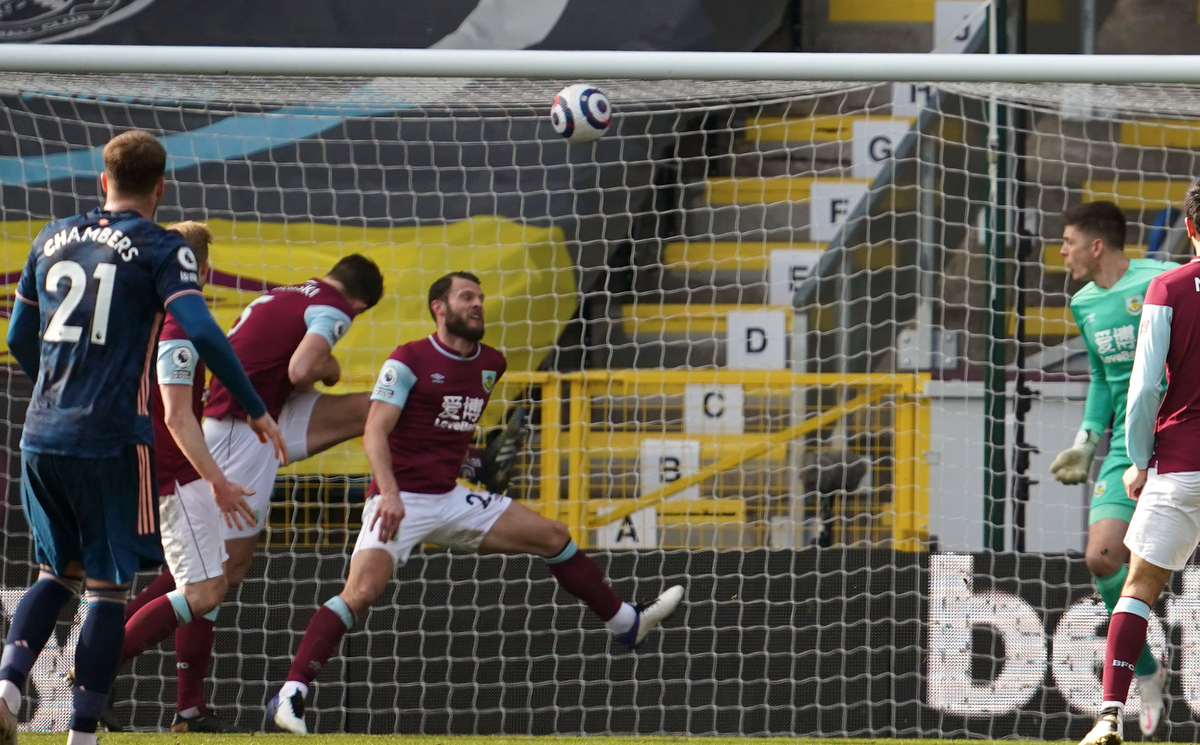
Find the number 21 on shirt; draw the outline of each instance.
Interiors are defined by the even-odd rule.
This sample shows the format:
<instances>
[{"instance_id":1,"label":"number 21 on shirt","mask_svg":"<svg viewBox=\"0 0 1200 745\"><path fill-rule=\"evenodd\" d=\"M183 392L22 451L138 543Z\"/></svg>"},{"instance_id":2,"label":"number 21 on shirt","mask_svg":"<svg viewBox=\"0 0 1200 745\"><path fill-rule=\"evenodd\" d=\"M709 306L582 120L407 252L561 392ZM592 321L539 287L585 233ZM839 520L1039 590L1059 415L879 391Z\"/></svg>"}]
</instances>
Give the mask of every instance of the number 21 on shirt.
<instances>
[{"instance_id":1,"label":"number 21 on shirt","mask_svg":"<svg viewBox=\"0 0 1200 745\"><path fill-rule=\"evenodd\" d=\"M67 325L66 321L83 299L88 287L88 278L83 267L75 261L64 260L55 263L46 274L46 292L56 294L63 279L68 280L67 292L48 324L43 336L43 341L76 343L80 340L82 331L80 326ZM91 343L103 345L107 342L107 328L115 282L116 265L111 263L99 263L92 276L97 280L96 298L89 337Z\"/></svg>"}]
</instances>

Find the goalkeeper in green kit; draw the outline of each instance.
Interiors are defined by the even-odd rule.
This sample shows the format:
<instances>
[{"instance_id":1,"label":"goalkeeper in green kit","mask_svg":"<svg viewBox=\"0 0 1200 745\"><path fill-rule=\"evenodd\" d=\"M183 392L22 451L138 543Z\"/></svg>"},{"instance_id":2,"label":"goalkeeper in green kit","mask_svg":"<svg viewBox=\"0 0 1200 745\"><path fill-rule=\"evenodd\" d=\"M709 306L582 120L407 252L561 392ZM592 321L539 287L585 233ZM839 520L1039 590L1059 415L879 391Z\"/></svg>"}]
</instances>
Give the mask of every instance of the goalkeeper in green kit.
<instances>
[{"instance_id":1,"label":"goalkeeper in green kit","mask_svg":"<svg viewBox=\"0 0 1200 745\"><path fill-rule=\"evenodd\" d=\"M1166 262L1128 258L1124 251L1127 220L1114 203L1101 201L1081 204L1066 210L1061 217L1064 225L1062 255L1073 279L1088 283L1071 298L1070 309L1086 346L1091 372L1083 420L1073 445L1057 455L1049 468L1055 479L1066 485L1085 483L1102 433L1113 422L1109 448L1094 486L1090 503L1086 563L1110 616L1119 598L1128 572L1126 564L1129 554L1123 540L1137 502L1127 497L1121 476L1132 463L1126 451L1125 430L1127 388L1132 370L1143 297L1152 278L1178 265ZM1166 672L1147 644L1135 667L1142 708L1138 723L1146 736L1156 731L1163 719Z\"/></svg>"}]
</instances>

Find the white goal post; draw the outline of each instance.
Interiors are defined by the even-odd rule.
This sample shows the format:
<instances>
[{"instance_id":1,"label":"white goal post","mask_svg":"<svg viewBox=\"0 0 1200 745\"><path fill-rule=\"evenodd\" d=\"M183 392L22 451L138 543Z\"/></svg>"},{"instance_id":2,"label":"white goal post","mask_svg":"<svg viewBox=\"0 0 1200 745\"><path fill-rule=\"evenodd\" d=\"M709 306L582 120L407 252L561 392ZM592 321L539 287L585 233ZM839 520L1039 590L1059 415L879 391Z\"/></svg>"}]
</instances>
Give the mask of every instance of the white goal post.
<instances>
[{"instance_id":1,"label":"white goal post","mask_svg":"<svg viewBox=\"0 0 1200 745\"><path fill-rule=\"evenodd\" d=\"M213 75L443 77L559 79L716 80L1094 83L1103 84L1200 83L1192 55L945 55L901 53L767 53L707 52L402 49L225 47L168 47L146 46L9 44L0 46L0 70L17 72L190 74Z\"/></svg>"},{"instance_id":2,"label":"white goal post","mask_svg":"<svg viewBox=\"0 0 1200 745\"><path fill-rule=\"evenodd\" d=\"M1177 211L1200 162L1200 71L1193 57L219 48L0 44L0 235L9 304L31 240L45 221L93 207L104 142L130 126L151 130L168 146L168 188L158 220L207 220L216 235L208 297L224 328L265 288L309 279L349 252L367 253L385 269L385 300L356 321L337 353L346 374L336 391L366 390L394 345L429 333L424 294L433 278L457 268L478 272L488 294L488 339L510 358L483 423L491 431L520 403L531 412L531 430L509 493L568 526L626 598L641 599L676 581L688 587L684 607L636 654L619 654L602 625L564 594L538 560L419 550L316 682L309 730L418 734L676 734L1072 738L1088 730L1099 703L1104 616L1080 555L1091 491L1053 482L1047 464L1075 435L1088 382L1087 357L1067 306L1073 284L1058 254L1061 210L1086 200L1114 200L1129 216L1128 250L1136 257L1185 258ZM341 587L368 476L354 442L280 472L262 556L221 612L210 686L213 709L245 727L264 727L262 705L285 673L311 612ZM1151 640L1174 671L1168 738L1193 741L1200 733L1200 572L1189 566L1152 619ZM9 615L30 577L30 539L20 507L18 440L31 386L0 344L0 476L6 488L0 606ZM141 657L117 681L117 712L139 729L163 728L174 712L170 645ZM547 113L558 89L583 80L604 89L614 108L612 128L594 144L568 146L551 128ZM78 633L65 625L32 675L26 728L62 729L70 699L63 679ZM1097 341L1127 352L1132 326ZM985 432L1000 431L995 460L984 460ZM985 499L985 483L1005 486L997 505Z\"/></svg>"}]
</instances>

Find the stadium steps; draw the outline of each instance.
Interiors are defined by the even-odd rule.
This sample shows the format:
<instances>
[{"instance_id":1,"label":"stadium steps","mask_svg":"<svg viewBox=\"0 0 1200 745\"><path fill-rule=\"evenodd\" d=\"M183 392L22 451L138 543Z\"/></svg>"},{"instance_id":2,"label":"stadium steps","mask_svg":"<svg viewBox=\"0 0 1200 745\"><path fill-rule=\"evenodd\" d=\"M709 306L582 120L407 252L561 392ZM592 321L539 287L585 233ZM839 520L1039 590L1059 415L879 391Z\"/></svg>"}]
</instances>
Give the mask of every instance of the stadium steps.
<instances>
[{"instance_id":1,"label":"stadium steps","mask_svg":"<svg viewBox=\"0 0 1200 745\"><path fill-rule=\"evenodd\" d=\"M627 307L623 320L624 331L632 338L665 339L673 337L685 337L689 340L701 341L711 339L723 340L726 329L726 317L731 311L769 309L784 312L790 325L792 306L706 305L689 305L637 303Z\"/></svg>"},{"instance_id":2,"label":"stadium steps","mask_svg":"<svg viewBox=\"0 0 1200 745\"><path fill-rule=\"evenodd\" d=\"M1025 324L1024 340L1031 342L1039 342L1047 346L1058 345L1070 338L1080 335L1078 328L1074 323L1068 306L1048 306L1042 305L1027 308L1024 318ZM1015 334L1017 317L1015 312L1008 315L1008 334Z\"/></svg>"},{"instance_id":3,"label":"stadium steps","mask_svg":"<svg viewBox=\"0 0 1200 745\"><path fill-rule=\"evenodd\" d=\"M934 20L936 0L829 0L829 20L835 22L932 24ZM1053 23L1063 20L1063 0L1039 0L1030 4L1028 20L1033 23Z\"/></svg>"},{"instance_id":4,"label":"stadium steps","mask_svg":"<svg viewBox=\"0 0 1200 745\"><path fill-rule=\"evenodd\" d=\"M854 123L899 118L881 114L856 114L852 115L817 115L803 118L781 117L758 117L748 123L744 133L745 140L760 148L811 146L815 144L831 142L851 143ZM912 118L900 117L911 124Z\"/></svg>"},{"instance_id":5,"label":"stadium steps","mask_svg":"<svg viewBox=\"0 0 1200 745\"><path fill-rule=\"evenodd\" d=\"M818 182L851 183L869 185L868 181L861 179L823 179L801 176L783 176L763 177L752 177L720 178L710 179L706 182L706 194L708 203L714 205L752 205L802 202L810 200L813 184Z\"/></svg>"},{"instance_id":6,"label":"stadium steps","mask_svg":"<svg viewBox=\"0 0 1200 745\"><path fill-rule=\"evenodd\" d=\"M798 247L815 247L815 243L809 246L794 246L790 243L781 242L703 241L677 241L665 244L662 257L664 265L685 264L689 271L697 273L713 272L762 271L767 269L770 252L775 249Z\"/></svg>"},{"instance_id":7,"label":"stadium steps","mask_svg":"<svg viewBox=\"0 0 1200 745\"><path fill-rule=\"evenodd\" d=\"M812 30L805 34L811 46L805 51L836 52L929 52L935 42L933 35L935 0L830 0L820 3L805 3L813 9L805 13L804 22ZM1036 34L1045 26L1061 25L1074 20L1074 15L1063 6L1069 0L1036 0L1028 4L1028 19Z\"/></svg>"},{"instance_id":8,"label":"stadium steps","mask_svg":"<svg viewBox=\"0 0 1200 745\"><path fill-rule=\"evenodd\" d=\"M687 338L657 339L646 341L631 341L625 344L619 345L612 349L612 367L648 368L653 369L713 369L725 366L726 353L723 342L715 338L689 342Z\"/></svg>"},{"instance_id":9,"label":"stadium steps","mask_svg":"<svg viewBox=\"0 0 1200 745\"><path fill-rule=\"evenodd\" d=\"M854 122L866 116L812 111L803 117L791 109L759 113L739 134L739 156L728 166L736 175L712 176L685 190L684 240L664 245L659 276L652 287L639 287L637 302L625 305L620 329L632 343L637 366L676 367L676 363L709 367L724 365L724 317L730 310L763 308L768 292L769 251L784 248L815 248L808 230L812 184L822 181L866 183L862 180L843 178L848 169L849 143ZM805 175L792 175L800 162L810 169ZM878 92L857 94L863 105ZM818 157L812 151L826 145L835 146ZM822 175L810 171L819 158ZM791 324L791 307L783 308ZM747 170L758 175L739 175Z\"/></svg>"},{"instance_id":10,"label":"stadium steps","mask_svg":"<svg viewBox=\"0 0 1200 745\"><path fill-rule=\"evenodd\" d=\"M1048 188L1075 187L1089 179L1102 180L1142 173L1160 178L1164 176L1187 178L1196 172L1200 157L1187 148L1163 146L1156 141L1155 127L1133 129L1135 120L1117 122L1094 119L1083 121L1047 114L1037 116L1027 139L1028 153L1038 159L1036 181Z\"/></svg>"},{"instance_id":11,"label":"stadium steps","mask_svg":"<svg viewBox=\"0 0 1200 745\"><path fill-rule=\"evenodd\" d=\"M690 305L695 306L730 305L760 306L766 303L769 291L766 270L740 272L731 274L721 273L697 272L684 269L669 269L658 280L656 290L643 293L637 298L640 304Z\"/></svg>"},{"instance_id":12,"label":"stadium steps","mask_svg":"<svg viewBox=\"0 0 1200 745\"><path fill-rule=\"evenodd\" d=\"M1185 193L1191 182L1191 177L1167 180L1141 178L1135 174L1127 174L1125 178L1120 178L1109 180L1087 180L1082 185L1082 201L1106 200L1114 202L1128 213L1155 213L1171 205L1182 206Z\"/></svg>"},{"instance_id":13,"label":"stadium steps","mask_svg":"<svg viewBox=\"0 0 1200 745\"><path fill-rule=\"evenodd\" d=\"M684 229L690 240L710 240L720 242L732 241L746 243L760 242L783 243L811 243L809 227L810 209L806 203L785 202L774 204L740 205L714 205L702 202L687 206L684 219Z\"/></svg>"},{"instance_id":14,"label":"stadium steps","mask_svg":"<svg viewBox=\"0 0 1200 745\"><path fill-rule=\"evenodd\" d=\"M710 179L705 183L703 194L689 198L685 219L685 233L692 239L710 238L715 241L794 243L811 243L812 239L809 233L810 201L813 183L836 183L867 184L866 180L841 178L826 179L809 176L758 176L754 177L727 177Z\"/></svg>"},{"instance_id":15,"label":"stadium steps","mask_svg":"<svg viewBox=\"0 0 1200 745\"><path fill-rule=\"evenodd\" d=\"M640 294L639 303L692 304L761 305L767 302L770 252L782 249L820 249L822 245L811 243L718 241L679 241L666 244L663 249L661 270L656 289Z\"/></svg>"},{"instance_id":16,"label":"stadium steps","mask_svg":"<svg viewBox=\"0 0 1200 745\"><path fill-rule=\"evenodd\" d=\"M1043 246L1042 264L1047 272L1053 272L1064 274L1068 271L1061 253L1061 243L1045 242ZM1131 258L1146 258L1148 247L1143 244L1134 244L1125 246L1125 253Z\"/></svg>"},{"instance_id":17,"label":"stadium steps","mask_svg":"<svg viewBox=\"0 0 1200 745\"><path fill-rule=\"evenodd\" d=\"M1122 145L1159 149L1163 148L1191 150L1200 148L1200 120L1166 119L1145 119L1121 122L1119 141Z\"/></svg>"}]
</instances>

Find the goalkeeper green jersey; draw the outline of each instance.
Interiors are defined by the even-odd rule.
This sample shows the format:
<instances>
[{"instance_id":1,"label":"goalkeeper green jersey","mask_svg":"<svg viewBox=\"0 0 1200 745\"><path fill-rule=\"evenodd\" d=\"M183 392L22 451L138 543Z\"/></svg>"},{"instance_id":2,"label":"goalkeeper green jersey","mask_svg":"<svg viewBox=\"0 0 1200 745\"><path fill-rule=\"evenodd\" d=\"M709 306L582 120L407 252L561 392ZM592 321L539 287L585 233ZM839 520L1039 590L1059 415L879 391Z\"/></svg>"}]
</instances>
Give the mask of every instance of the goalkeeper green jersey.
<instances>
[{"instance_id":1,"label":"goalkeeper green jersey","mask_svg":"<svg viewBox=\"0 0 1200 745\"><path fill-rule=\"evenodd\" d=\"M1103 433L1112 419L1112 435L1108 452L1125 457L1125 424L1127 391L1135 354L1138 326L1146 289L1152 278L1179 265L1148 259L1131 259L1129 269L1113 287L1103 290L1092 281L1076 293L1070 301L1070 309L1085 343L1091 370L1091 382L1088 390L1084 416L1080 429Z\"/></svg>"}]
</instances>

